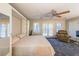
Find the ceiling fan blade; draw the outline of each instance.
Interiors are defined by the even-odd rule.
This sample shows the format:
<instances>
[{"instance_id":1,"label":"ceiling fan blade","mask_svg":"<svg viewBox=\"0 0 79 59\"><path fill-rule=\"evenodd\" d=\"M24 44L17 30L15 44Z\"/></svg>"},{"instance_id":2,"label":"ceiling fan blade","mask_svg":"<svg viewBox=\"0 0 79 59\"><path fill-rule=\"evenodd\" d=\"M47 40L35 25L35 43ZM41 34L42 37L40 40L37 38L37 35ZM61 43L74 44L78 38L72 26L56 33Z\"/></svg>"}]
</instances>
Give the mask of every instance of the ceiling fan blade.
<instances>
[{"instance_id":1,"label":"ceiling fan blade","mask_svg":"<svg viewBox=\"0 0 79 59\"><path fill-rule=\"evenodd\" d=\"M55 15L59 15L69 13L71 11L64 11L64 12L53 14Z\"/></svg>"},{"instance_id":2,"label":"ceiling fan blade","mask_svg":"<svg viewBox=\"0 0 79 59\"><path fill-rule=\"evenodd\" d=\"M42 15L42 17L48 17L52 16L51 12L49 12L47 13Z\"/></svg>"}]
</instances>

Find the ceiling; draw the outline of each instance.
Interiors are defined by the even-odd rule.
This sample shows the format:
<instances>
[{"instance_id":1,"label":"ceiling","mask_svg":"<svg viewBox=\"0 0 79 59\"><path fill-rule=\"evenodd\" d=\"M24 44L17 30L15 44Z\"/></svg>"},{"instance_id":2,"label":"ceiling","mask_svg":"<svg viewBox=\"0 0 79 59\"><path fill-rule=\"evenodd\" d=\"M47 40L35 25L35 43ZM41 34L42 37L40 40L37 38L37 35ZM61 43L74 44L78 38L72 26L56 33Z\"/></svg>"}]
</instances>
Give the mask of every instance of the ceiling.
<instances>
[{"instance_id":1,"label":"ceiling","mask_svg":"<svg viewBox=\"0 0 79 59\"><path fill-rule=\"evenodd\" d=\"M58 12L60 12L70 10L70 13L62 15L63 18L69 19L73 17L79 16L79 3L11 3L12 6L16 9L22 14L26 17L30 19L39 19L39 17L43 15L44 14L45 14L49 12L53 9L57 11Z\"/></svg>"}]
</instances>

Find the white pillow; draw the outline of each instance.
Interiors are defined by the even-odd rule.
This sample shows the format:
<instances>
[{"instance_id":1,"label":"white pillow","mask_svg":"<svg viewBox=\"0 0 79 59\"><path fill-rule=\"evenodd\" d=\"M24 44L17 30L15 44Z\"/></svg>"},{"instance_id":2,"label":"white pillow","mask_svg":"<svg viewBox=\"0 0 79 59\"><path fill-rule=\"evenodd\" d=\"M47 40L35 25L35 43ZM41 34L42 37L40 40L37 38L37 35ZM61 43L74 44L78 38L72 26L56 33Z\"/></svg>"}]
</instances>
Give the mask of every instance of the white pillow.
<instances>
[{"instance_id":1,"label":"white pillow","mask_svg":"<svg viewBox=\"0 0 79 59\"><path fill-rule=\"evenodd\" d=\"M12 38L12 44L13 44L20 40L20 38L16 36Z\"/></svg>"},{"instance_id":2,"label":"white pillow","mask_svg":"<svg viewBox=\"0 0 79 59\"><path fill-rule=\"evenodd\" d=\"M24 34L20 34L16 36L19 37L21 39L26 35Z\"/></svg>"}]
</instances>

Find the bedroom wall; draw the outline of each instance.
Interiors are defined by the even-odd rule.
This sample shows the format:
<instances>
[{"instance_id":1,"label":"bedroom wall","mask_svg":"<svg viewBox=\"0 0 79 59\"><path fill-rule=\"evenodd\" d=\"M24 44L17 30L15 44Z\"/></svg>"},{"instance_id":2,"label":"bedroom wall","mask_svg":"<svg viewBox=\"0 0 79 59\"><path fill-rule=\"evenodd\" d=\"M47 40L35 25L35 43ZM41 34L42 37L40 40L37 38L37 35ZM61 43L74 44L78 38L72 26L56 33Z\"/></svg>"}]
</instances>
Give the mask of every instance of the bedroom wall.
<instances>
[{"instance_id":1,"label":"bedroom wall","mask_svg":"<svg viewBox=\"0 0 79 59\"><path fill-rule=\"evenodd\" d=\"M8 16L11 16L11 11L12 7L7 3L0 3L0 13L4 14Z\"/></svg>"},{"instance_id":2,"label":"bedroom wall","mask_svg":"<svg viewBox=\"0 0 79 59\"><path fill-rule=\"evenodd\" d=\"M12 17L12 7L7 3L0 3L0 13L1 13L9 17L9 20L10 22L9 21L10 25L11 25ZM11 26L10 27L10 35L12 33L11 28Z\"/></svg>"},{"instance_id":3,"label":"bedroom wall","mask_svg":"<svg viewBox=\"0 0 79 59\"><path fill-rule=\"evenodd\" d=\"M78 38L76 36L76 31L79 30L79 16L77 17L72 18L67 21L68 25L68 31L70 36L74 38Z\"/></svg>"},{"instance_id":4,"label":"bedroom wall","mask_svg":"<svg viewBox=\"0 0 79 59\"><path fill-rule=\"evenodd\" d=\"M30 25L30 21L28 19L27 21L27 36L29 36Z\"/></svg>"},{"instance_id":5,"label":"bedroom wall","mask_svg":"<svg viewBox=\"0 0 79 59\"><path fill-rule=\"evenodd\" d=\"M53 30L52 30L55 36L56 32L56 28L55 30L56 25L54 24L59 23L63 24L62 25L62 30L66 30L66 26L65 19L63 18L57 18L55 19L51 19L45 20L47 19L35 20L30 20L30 32L32 30L33 32L33 23L40 23L41 25L41 30L40 34L42 34L42 24L47 23L51 23L53 26ZM33 33L34 35L34 32Z\"/></svg>"},{"instance_id":6,"label":"bedroom wall","mask_svg":"<svg viewBox=\"0 0 79 59\"><path fill-rule=\"evenodd\" d=\"M21 19L18 17L14 15L12 15L12 36L13 36L17 35L21 33Z\"/></svg>"},{"instance_id":7,"label":"bedroom wall","mask_svg":"<svg viewBox=\"0 0 79 59\"><path fill-rule=\"evenodd\" d=\"M9 34L11 34L13 32L11 31L11 21L12 21L12 7L8 3L0 3L0 13L4 14L5 15L9 17L9 20L10 21L9 24L10 24L10 31L9 31ZM5 40L2 41L6 44L8 43ZM9 44L11 40L6 40L9 41ZM11 38L11 35L10 35L10 38ZM7 47L7 45L5 45ZM9 48L11 48L9 47ZM10 46L10 45L9 45ZM1 47L1 46L0 46ZM10 50L11 51L11 50ZM6 51L5 51L6 52ZM0 52L1 53L1 52ZM8 54L8 53L7 53Z\"/></svg>"},{"instance_id":8,"label":"bedroom wall","mask_svg":"<svg viewBox=\"0 0 79 59\"><path fill-rule=\"evenodd\" d=\"M29 20L19 13L17 10L13 9L12 12L12 36L15 36L19 34L24 34L29 35L28 30L29 32L28 27L28 22Z\"/></svg>"},{"instance_id":9,"label":"bedroom wall","mask_svg":"<svg viewBox=\"0 0 79 59\"><path fill-rule=\"evenodd\" d=\"M28 37L29 33L29 20L28 20L25 18L23 18L22 21L22 34L26 34Z\"/></svg>"},{"instance_id":10,"label":"bedroom wall","mask_svg":"<svg viewBox=\"0 0 79 59\"><path fill-rule=\"evenodd\" d=\"M10 45L12 44L12 35L15 35L20 33L21 34L23 32L24 33L25 31L27 31L27 36L29 33L28 32L29 31L27 27L27 30L22 29L22 22L21 21L19 21L19 17L14 16L12 17L13 10L17 10L7 3L0 3L0 13L4 14L6 15L9 16L9 20L10 21L9 24L10 24L10 31L9 31L9 34L10 34L10 40L9 43L10 43ZM24 18L24 16L20 14L20 13L17 11L18 14L21 15L20 17L23 17ZM12 47L10 46L10 55L11 55L11 50L12 50ZM25 28L26 27L26 25L23 28ZM7 42L4 40L5 43ZM21 20L22 18L20 18ZM5 46L7 46L6 44ZM15 28L13 29L13 28ZM28 21L27 21L28 22ZM28 23L27 24L28 24ZM21 26L20 26L21 25ZM27 25L28 26L28 25ZM1 47L1 46L0 46Z\"/></svg>"},{"instance_id":11,"label":"bedroom wall","mask_svg":"<svg viewBox=\"0 0 79 59\"><path fill-rule=\"evenodd\" d=\"M22 33L26 33L26 22L27 24L26 19L23 18L22 21Z\"/></svg>"}]
</instances>

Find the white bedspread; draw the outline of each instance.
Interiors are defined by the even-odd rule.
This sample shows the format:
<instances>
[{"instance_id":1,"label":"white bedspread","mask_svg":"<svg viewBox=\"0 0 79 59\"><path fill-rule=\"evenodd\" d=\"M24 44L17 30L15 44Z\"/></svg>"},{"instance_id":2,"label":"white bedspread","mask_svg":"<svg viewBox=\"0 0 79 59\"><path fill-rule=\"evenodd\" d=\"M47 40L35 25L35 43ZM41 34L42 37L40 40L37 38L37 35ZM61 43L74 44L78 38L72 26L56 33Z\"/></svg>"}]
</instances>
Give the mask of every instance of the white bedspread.
<instances>
[{"instance_id":1,"label":"white bedspread","mask_svg":"<svg viewBox=\"0 0 79 59\"><path fill-rule=\"evenodd\" d=\"M55 52L53 48L46 38L42 36L27 36L29 37L25 37L14 44L13 43L13 48L12 49L13 55L24 56L50 56L55 54Z\"/></svg>"}]
</instances>

